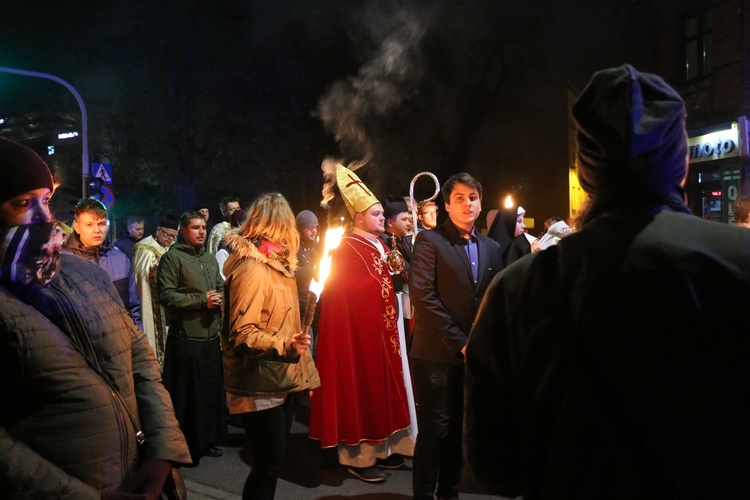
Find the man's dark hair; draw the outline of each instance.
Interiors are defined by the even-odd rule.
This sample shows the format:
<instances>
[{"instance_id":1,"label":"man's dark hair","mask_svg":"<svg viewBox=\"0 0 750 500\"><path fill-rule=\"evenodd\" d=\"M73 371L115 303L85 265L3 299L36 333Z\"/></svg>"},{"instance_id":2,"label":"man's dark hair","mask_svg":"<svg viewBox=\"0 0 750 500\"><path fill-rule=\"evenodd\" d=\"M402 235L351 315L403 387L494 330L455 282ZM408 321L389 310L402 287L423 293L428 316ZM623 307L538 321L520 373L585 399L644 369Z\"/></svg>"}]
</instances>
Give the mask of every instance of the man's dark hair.
<instances>
[{"instance_id":1,"label":"man's dark hair","mask_svg":"<svg viewBox=\"0 0 750 500\"><path fill-rule=\"evenodd\" d=\"M733 210L735 217L735 221L738 223L744 223L748 222L748 216L750 216L750 195L744 195L739 198L733 202Z\"/></svg>"},{"instance_id":2,"label":"man's dark hair","mask_svg":"<svg viewBox=\"0 0 750 500\"><path fill-rule=\"evenodd\" d=\"M198 219L205 220L204 216L200 212L196 210L187 211L182 214L180 218L180 227L188 227L190 219Z\"/></svg>"},{"instance_id":3,"label":"man's dark hair","mask_svg":"<svg viewBox=\"0 0 750 500\"><path fill-rule=\"evenodd\" d=\"M232 196L228 196L223 198L220 202L219 208L222 213L226 210L228 205L230 202L234 202L239 203L239 198L237 197Z\"/></svg>"},{"instance_id":4,"label":"man's dark hair","mask_svg":"<svg viewBox=\"0 0 750 500\"><path fill-rule=\"evenodd\" d=\"M445 203L450 205L450 196L452 192L457 184L463 184L477 190L481 201L482 195L482 187L481 183L468 173L460 173L452 176L443 184L442 191L442 195Z\"/></svg>"}]
</instances>

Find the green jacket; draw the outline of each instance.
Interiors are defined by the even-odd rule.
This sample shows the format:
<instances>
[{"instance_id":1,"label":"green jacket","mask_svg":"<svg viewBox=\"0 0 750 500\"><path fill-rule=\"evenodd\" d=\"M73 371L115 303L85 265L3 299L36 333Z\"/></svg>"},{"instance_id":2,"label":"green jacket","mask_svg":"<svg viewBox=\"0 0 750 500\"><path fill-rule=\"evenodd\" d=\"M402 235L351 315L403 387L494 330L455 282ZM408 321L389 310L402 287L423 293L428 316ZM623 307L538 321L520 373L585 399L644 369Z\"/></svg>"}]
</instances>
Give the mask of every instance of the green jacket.
<instances>
[{"instance_id":1,"label":"green jacket","mask_svg":"<svg viewBox=\"0 0 750 500\"><path fill-rule=\"evenodd\" d=\"M196 248L183 243L174 243L163 256L158 264L157 284L160 303L165 309L169 334L207 342L219 336L221 309L209 309L206 293L211 290L216 290L223 294L223 281L219 273L218 264L214 256L207 252L203 246Z\"/></svg>"}]
</instances>

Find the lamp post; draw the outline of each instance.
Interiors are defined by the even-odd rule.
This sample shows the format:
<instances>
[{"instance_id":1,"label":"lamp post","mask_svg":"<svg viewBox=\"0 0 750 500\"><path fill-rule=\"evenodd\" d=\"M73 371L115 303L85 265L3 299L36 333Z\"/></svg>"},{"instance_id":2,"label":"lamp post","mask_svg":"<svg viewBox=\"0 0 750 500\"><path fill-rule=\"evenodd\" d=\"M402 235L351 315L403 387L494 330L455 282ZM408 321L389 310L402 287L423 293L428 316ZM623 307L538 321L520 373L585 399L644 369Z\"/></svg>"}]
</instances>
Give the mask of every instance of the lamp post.
<instances>
[{"instance_id":1,"label":"lamp post","mask_svg":"<svg viewBox=\"0 0 750 500\"><path fill-rule=\"evenodd\" d=\"M56 82L62 85L72 93L76 99L80 108L82 120L82 198L86 197L87 178L89 174L88 130L87 121L87 113L85 105L81 96L73 86L64 80L56 76L50 74L38 72L5 67L0 66L0 72L40 78L51 80Z\"/></svg>"}]
</instances>

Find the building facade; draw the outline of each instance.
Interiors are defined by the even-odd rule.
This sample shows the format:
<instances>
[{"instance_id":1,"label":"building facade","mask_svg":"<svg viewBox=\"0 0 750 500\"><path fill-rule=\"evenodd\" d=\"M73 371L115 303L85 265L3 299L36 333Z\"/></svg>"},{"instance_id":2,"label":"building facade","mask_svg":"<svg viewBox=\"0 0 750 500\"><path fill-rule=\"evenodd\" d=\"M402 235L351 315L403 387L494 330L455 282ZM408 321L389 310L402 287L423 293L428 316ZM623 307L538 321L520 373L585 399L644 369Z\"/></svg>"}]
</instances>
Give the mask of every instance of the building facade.
<instances>
[{"instance_id":1,"label":"building facade","mask_svg":"<svg viewBox=\"0 0 750 500\"><path fill-rule=\"evenodd\" d=\"M750 193L750 131L748 125L750 114L750 0L670 0L659 2L657 10L662 25L658 38L654 72L660 75L678 91L686 102L688 135L690 152L690 171L686 186L689 205L692 212L705 218L732 224L734 220L732 202L739 196Z\"/></svg>"}]
</instances>

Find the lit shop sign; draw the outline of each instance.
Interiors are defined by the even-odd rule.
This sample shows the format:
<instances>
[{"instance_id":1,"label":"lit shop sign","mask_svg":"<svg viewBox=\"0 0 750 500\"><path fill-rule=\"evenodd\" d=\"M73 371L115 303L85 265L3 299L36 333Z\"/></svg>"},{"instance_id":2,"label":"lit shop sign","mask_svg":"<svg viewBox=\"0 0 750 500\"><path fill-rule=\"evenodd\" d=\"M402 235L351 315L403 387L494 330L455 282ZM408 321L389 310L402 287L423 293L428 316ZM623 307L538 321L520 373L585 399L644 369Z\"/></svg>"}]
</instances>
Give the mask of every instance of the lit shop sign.
<instances>
[{"instance_id":1,"label":"lit shop sign","mask_svg":"<svg viewBox=\"0 0 750 500\"><path fill-rule=\"evenodd\" d=\"M732 121L731 128L688 139L690 164L740 156L738 124Z\"/></svg>"}]
</instances>

